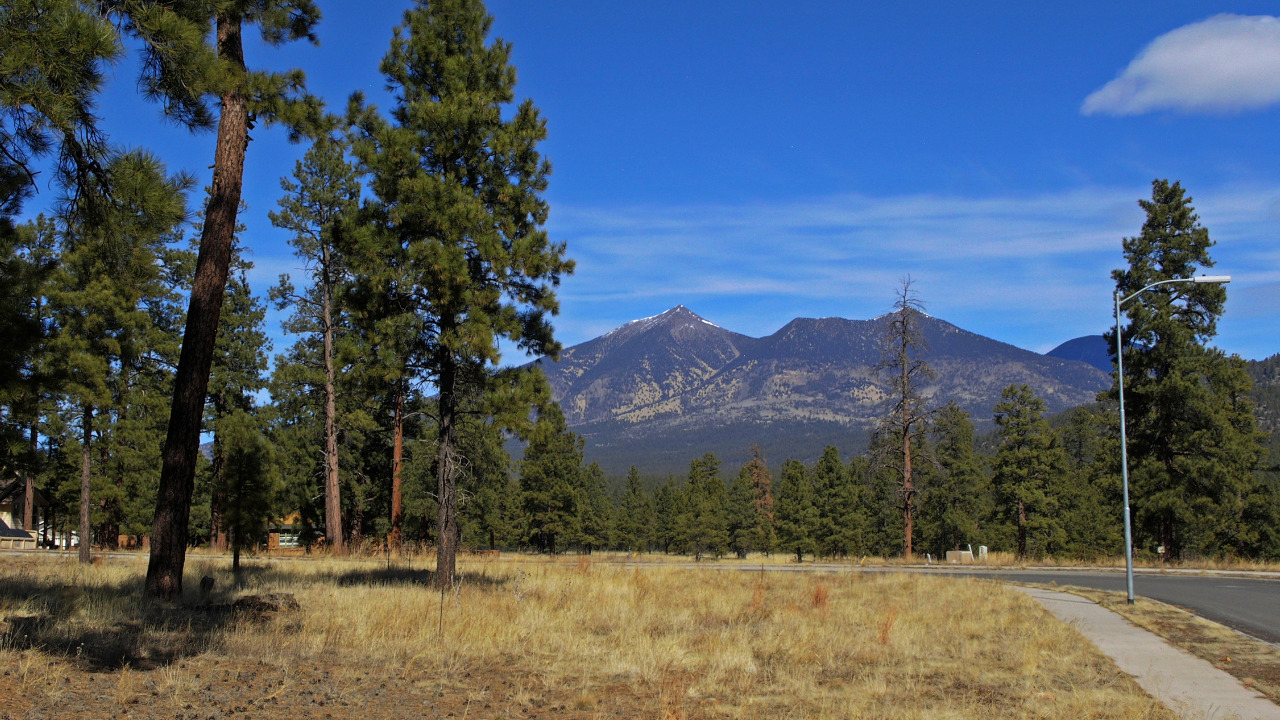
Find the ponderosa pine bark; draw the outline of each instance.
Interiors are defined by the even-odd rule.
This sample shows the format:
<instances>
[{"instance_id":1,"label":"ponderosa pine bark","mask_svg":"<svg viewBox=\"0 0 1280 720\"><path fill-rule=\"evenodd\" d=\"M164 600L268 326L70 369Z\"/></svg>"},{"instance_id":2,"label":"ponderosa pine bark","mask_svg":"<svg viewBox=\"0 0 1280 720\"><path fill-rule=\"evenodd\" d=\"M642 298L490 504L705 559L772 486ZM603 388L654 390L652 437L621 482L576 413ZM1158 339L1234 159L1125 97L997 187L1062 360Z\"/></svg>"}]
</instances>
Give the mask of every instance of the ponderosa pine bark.
<instances>
[{"instance_id":1,"label":"ponderosa pine bark","mask_svg":"<svg viewBox=\"0 0 1280 720\"><path fill-rule=\"evenodd\" d=\"M146 584L147 594L165 598L180 598L200 433L223 298L230 266L237 214L240 202L249 125L247 101L242 84L232 83L222 97L215 153L213 180L204 222L180 359L178 366L153 525L151 551ZM217 46L220 57L242 72L245 68L240 17L219 17L217 21Z\"/></svg>"},{"instance_id":2,"label":"ponderosa pine bark","mask_svg":"<svg viewBox=\"0 0 1280 720\"><path fill-rule=\"evenodd\" d=\"M321 280L322 307L321 311L323 360L325 381L324 385L325 405L324 426L325 456L324 460L325 476L324 484L326 541L332 553L345 554L345 544L342 530L337 433L335 346L332 313L332 252L327 242L321 242L322 259Z\"/></svg>"}]
</instances>

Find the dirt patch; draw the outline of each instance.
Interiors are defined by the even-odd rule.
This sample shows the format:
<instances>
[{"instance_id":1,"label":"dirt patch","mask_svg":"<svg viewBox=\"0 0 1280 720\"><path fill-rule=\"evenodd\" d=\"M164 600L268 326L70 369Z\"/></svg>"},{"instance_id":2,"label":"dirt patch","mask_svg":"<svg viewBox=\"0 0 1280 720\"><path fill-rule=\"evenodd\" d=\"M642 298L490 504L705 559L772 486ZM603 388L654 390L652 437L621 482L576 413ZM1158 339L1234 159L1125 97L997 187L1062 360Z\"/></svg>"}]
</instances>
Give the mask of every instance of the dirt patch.
<instances>
[{"instance_id":1,"label":"dirt patch","mask_svg":"<svg viewBox=\"0 0 1280 720\"><path fill-rule=\"evenodd\" d=\"M573 720L608 717L640 717L651 713L657 698L635 694L630 688L620 685L585 691L498 666L446 680L415 674L374 675L369 669L339 665L323 667L286 667L203 658L181 662L168 671L86 672L69 667L54 686L35 688L25 697L4 690L5 684L16 690L20 683L8 669L0 677L0 720L133 718L139 720L217 720L238 717L272 720L355 718L565 718Z\"/></svg>"}]
</instances>

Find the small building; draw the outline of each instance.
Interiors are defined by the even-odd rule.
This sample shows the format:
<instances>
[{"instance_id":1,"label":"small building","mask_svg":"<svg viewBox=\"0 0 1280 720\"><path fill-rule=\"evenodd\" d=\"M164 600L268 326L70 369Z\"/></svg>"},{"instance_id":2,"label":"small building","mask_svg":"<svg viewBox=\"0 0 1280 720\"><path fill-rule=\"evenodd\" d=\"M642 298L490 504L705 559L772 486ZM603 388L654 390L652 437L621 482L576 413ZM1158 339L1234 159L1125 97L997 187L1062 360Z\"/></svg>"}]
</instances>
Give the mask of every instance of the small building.
<instances>
[{"instance_id":1,"label":"small building","mask_svg":"<svg viewBox=\"0 0 1280 720\"><path fill-rule=\"evenodd\" d=\"M295 512L286 517L272 521L268 525L268 541L267 552L284 548L297 548L302 546L300 541L302 526L300 514Z\"/></svg>"},{"instance_id":2,"label":"small building","mask_svg":"<svg viewBox=\"0 0 1280 720\"><path fill-rule=\"evenodd\" d=\"M38 546L36 532L39 528L40 516L51 504L39 490L20 479L15 479L0 487L0 549L34 549Z\"/></svg>"}]
</instances>

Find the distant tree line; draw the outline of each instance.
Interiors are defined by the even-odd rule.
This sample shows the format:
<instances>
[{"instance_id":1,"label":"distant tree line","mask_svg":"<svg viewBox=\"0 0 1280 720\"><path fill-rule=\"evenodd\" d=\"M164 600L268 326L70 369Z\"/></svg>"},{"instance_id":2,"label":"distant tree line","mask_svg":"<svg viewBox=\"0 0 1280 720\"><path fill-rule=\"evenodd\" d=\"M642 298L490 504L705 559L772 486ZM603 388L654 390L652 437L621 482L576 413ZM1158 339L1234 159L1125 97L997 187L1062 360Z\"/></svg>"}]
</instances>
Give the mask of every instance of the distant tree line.
<instances>
[{"instance_id":1,"label":"distant tree line","mask_svg":"<svg viewBox=\"0 0 1280 720\"><path fill-rule=\"evenodd\" d=\"M554 405L537 421L532 440L510 476L494 463L492 479L479 484L464 527L464 539L474 547L586 553L601 549L711 557L780 552L798 559L902 556L905 548L900 468L875 462L880 446L848 459L830 446L813 465L788 458L775 477L757 448L738 472L725 476L720 459L710 452L692 460L687 475L646 482L635 467L610 493L598 465L583 462L582 439L567 428ZM914 482L918 503L912 541L917 554L941 557L947 550L985 547L1022 556L1091 559L1119 556L1123 550L1118 414L1115 403L1099 402L1047 419L1044 402L1026 385L1010 385L993 411L996 428L988 437L976 437L970 416L952 403L935 412L929 431L914 440L918 458ZM1202 510L1176 529L1185 542L1177 550L1182 557L1280 557L1280 498L1274 476L1259 467L1246 484L1252 492L1240 503L1187 494L1184 503ZM1155 523L1138 521L1135 542L1140 555L1155 558L1161 541ZM1135 517L1145 519L1158 506L1135 495ZM881 434L873 443L896 447L896 437Z\"/></svg>"}]
</instances>

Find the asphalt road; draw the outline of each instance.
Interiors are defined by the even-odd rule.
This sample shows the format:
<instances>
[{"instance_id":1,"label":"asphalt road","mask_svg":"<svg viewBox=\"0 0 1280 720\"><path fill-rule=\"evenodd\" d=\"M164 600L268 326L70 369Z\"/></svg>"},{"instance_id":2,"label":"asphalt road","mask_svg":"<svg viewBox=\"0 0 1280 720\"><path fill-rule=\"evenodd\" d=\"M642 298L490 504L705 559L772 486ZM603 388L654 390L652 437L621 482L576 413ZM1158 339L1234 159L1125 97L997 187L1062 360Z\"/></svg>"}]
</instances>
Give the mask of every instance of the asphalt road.
<instances>
[{"instance_id":1,"label":"asphalt road","mask_svg":"<svg viewBox=\"0 0 1280 720\"><path fill-rule=\"evenodd\" d=\"M1180 575L1135 573L1134 592L1139 601L1144 597L1181 607L1203 617L1272 643L1280 644L1280 580L1221 575ZM1125 576L1123 572L1099 572L1060 570L977 571L939 570L933 572L1025 583L1056 583L1061 586L1071 585L1104 590L1125 591Z\"/></svg>"}]
</instances>

